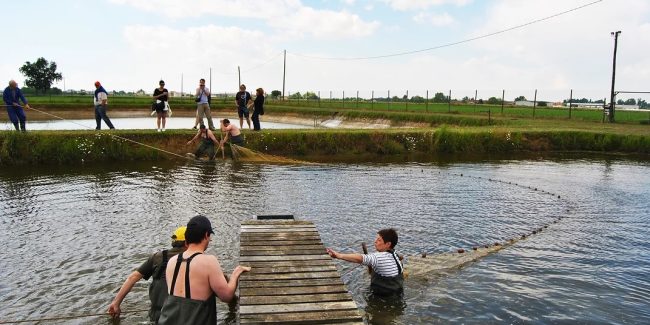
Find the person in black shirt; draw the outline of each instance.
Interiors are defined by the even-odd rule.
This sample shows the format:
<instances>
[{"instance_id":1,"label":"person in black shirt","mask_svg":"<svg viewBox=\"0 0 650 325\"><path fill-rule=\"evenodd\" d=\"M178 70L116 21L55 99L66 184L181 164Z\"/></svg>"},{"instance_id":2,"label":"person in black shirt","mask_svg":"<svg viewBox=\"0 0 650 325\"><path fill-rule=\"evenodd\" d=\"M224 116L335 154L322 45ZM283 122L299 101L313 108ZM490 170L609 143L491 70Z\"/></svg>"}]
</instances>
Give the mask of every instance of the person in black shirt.
<instances>
[{"instance_id":1,"label":"person in black shirt","mask_svg":"<svg viewBox=\"0 0 650 325\"><path fill-rule=\"evenodd\" d=\"M249 110L248 106L250 101L252 101L252 98L249 92L246 91L246 86L243 84L239 86L240 91L236 95L236 104L238 108L238 113L240 124L240 129L244 128L243 127L243 118L245 115L249 129L251 128L249 114Z\"/></svg>"},{"instance_id":2,"label":"person in black shirt","mask_svg":"<svg viewBox=\"0 0 650 325\"><path fill-rule=\"evenodd\" d=\"M166 119L169 109L167 104L168 98L168 89L164 88L165 82L161 79L159 83L159 88L155 88L153 95L154 104L153 105L157 114L157 128L158 132L165 131ZM160 127L162 123L162 128Z\"/></svg>"},{"instance_id":3,"label":"person in black shirt","mask_svg":"<svg viewBox=\"0 0 650 325\"><path fill-rule=\"evenodd\" d=\"M256 88L256 97L254 101L254 109L252 115L252 120L255 132L261 130L260 124L259 115L264 115L264 92L262 88L258 88L257 90Z\"/></svg>"}]
</instances>

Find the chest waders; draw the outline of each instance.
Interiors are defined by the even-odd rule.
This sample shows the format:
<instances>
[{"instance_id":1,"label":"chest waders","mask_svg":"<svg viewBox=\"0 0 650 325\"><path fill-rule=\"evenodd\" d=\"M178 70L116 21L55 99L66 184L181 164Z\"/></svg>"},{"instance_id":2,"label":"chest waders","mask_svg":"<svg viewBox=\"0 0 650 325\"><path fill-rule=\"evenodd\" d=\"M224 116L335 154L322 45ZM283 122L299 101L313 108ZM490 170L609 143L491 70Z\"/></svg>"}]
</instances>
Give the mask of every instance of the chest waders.
<instances>
[{"instance_id":1,"label":"chest waders","mask_svg":"<svg viewBox=\"0 0 650 325\"><path fill-rule=\"evenodd\" d=\"M403 272L402 268L395 255L394 251L389 251L393 257L397 266L398 270L398 275L391 277L385 277L373 272L371 276L371 288L374 293L380 295L387 295L401 292L403 289Z\"/></svg>"},{"instance_id":2,"label":"chest waders","mask_svg":"<svg viewBox=\"0 0 650 325\"><path fill-rule=\"evenodd\" d=\"M189 266L193 258L202 253L195 253L185 260L179 253L175 268L170 289L170 293L167 297L163 306L160 318L158 324L164 325L167 324L216 324L217 320L216 299L214 294L209 298L206 301L191 299L190 284L189 274L190 270ZM176 282L181 265L186 260L185 281L185 297L180 297L173 295Z\"/></svg>"},{"instance_id":3,"label":"chest waders","mask_svg":"<svg viewBox=\"0 0 650 325\"><path fill-rule=\"evenodd\" d=\"M160 316L161 310L168 295L168 289L165 277L165 273L169 257L168 250L162 250L162 261L155 269L152 276L152 282L149 287L149 296L151 303L151 307L149 313L150 320L153 322L157 322Z\"/></svg>"}]
</instances>

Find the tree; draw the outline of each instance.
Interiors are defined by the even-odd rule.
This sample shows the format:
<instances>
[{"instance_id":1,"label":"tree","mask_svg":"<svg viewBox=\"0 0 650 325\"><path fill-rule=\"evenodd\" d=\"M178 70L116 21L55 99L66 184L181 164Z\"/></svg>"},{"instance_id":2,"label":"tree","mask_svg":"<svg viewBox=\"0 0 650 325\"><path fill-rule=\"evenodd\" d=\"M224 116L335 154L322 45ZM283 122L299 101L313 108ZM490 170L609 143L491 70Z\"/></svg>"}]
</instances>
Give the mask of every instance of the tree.
<instances>
[{"instance_id":1,"label":"tree","mask_svg":"<svg viewBox=\"0 0 650 325\"><path fill-rule=\"evenodd\" d=\"M316 93L307 91L304 95L303 93L303 98L310 100L318 100L319 98L317 94Z\"/></svg>"},{"instance_id":2,"label":"tree","mask_svg":"<svg viewBox=\"0 0 650 325\"><path fill-rule=\"evenodd\" d=\"M524 101L528 100L524 97L526 96L521 95L523 96L519 96L514 99L514 101Z\"/></svg>"},{"instance_id":3,"label":"tree","mask_svg":"<svg viewBox=\"0 0 650 325\"><path fill-rule=\"evenodd\" d=\"M32 87L45 93L50 89L53 82L58 81L62 79L62 74L56 72L57 66L55 62L49 62L42 57L37 59L34 63L27 62L18 70L26 77L25 84L30 87Z\"/></svg>"},{"instance_id":4,"label":"tree","mask_svg":"<svg viewBox=\"0 0 650 325\"><path fill-rule=\"evenodd\" d=\"M277 99L282 93L281 91L277 90L273 90L271 93L271 97Z\"/></svg>"},{"instance_id":5,"label":"tree","mask_svg":"<svg viewBox=\"0 0 650 325\"><path fill-rule=\"evenodd\" d=\"M492 105L500 104L501 102L501 100L495 97L490 97L487 101L488 104L494 104Z\"/></svg>"},{"instance_id":6,"label":"tree","mask_svg":"<svg viewBox=\"0 0 650 325\"><path fill-rule=\"evenodd\" d=\"M303 98L300 92L295 92L297 93L292 94L287 98L291 99L301 99Z\"/></svg>"},{"instance_id":7,"label":"tree","mask_svg":"<svg viewBox=\"0 0 650 325\"><path fill-rule=\"evenodd\" d=\"M438 92L434 95L433 100L433 102L436 103L440 103L447 102L447 96L445 96L442 92Z\"/></svg>"},{"instance_id":8,"label":"tree","mask_svg":"<svg viewBox=\"0 0 650 325\"><path fill-rule=\"evenodd\" d=\"M425 98L422 97L418 95L411 97L410 101L416 103L423 103L425 102Z\"/></svg>"}]
</instances>

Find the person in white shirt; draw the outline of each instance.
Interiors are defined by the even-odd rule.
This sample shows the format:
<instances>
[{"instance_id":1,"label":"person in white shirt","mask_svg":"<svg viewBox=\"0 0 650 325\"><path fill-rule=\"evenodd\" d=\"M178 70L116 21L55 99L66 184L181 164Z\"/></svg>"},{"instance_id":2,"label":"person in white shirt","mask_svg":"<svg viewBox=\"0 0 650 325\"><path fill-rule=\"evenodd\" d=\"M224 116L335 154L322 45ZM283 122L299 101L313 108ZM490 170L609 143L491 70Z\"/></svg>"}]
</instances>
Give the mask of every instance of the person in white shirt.
<instances>
[{"instance_id":1,"label":"person in white shirt","mask_svg":"<svg viewBox=\"0 0 650 325\"><path fill-rule=\"evenodd\" d=\"M340 253L328 248L327 253L333 258L339 259L372 267L371 284L371 288L374 294L385 295L399 293L403 291L403 267L394 249L398 241L398 237L397 233L393 228L379 230L374 243L375 248L378 252L369 254L346 253Z\"/></svg>"},{"instance_id":2,"label":"person in white shirt","mask_svg":"<svg viewBox=\"0 0 650 325\"><path fill-rule=\"evenodd\" d=\"M115 129L115 128L106 113L108 97L108 93L104 88L98 80L94 84L96 88L94 95L95 116L96 122L96 130L101 130L101 120L103 120L110 129Z\"/></svg>"},{"instance_id":3,"label":"person in white shirt","mask_svg":"<svg viewBox=\"0 0 650 325\"><path fill-rule=\"evenodd\" d=\"M205 87L205 79L201 78L200 81L199 88L196 89L195 98L197 105L197 111L195 123L192 129L196 129L198 124L203 124L203 119L204 115L207 119L209 129L213 131L216 130L213 123L210 110L210 100L211 94L209 88Z\"/></svg>"}]
</instances>

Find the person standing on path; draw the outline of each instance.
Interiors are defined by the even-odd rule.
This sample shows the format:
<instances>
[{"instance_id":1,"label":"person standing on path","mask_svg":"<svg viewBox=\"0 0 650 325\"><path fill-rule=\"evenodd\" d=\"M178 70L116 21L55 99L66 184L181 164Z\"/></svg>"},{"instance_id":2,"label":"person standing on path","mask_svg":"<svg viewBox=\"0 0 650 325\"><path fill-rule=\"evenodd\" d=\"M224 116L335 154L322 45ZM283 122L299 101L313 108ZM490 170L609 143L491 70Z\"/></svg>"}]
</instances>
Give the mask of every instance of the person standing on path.
<instances>
[{"instance_id":1,"label":"person standing on path","mask_svg":"<svg viewBox=\"0 0 650 325\"><path fill-rule=\"evenodd\" d=\"M245 116L247 123L249 130L251 126L249 115L249 111L248 107L249 103L252 99L250 93L246 91L246 87L243 83L239 88L240 91L236 94L236 104L238 108L238 113L240 124L240 129L243 128L243 119Z\"/></svg>"},{"instance_id":2,"label":"person standing on path","mask_svg":"<svg viewBox=\"0 0 650 325\"><path fill-rule=\"evenodd\" d=\"M154 105L157 116L157 132L165 131L166 121L167 116L168 112L168 91L165 87L164 89L165 83L163 80L159 80L159 87L154 90L153 95Z\"/></svg>"},{"instance_id":3,"label":"person standing on path","mask_svg":"<svg viewBox=\"0 0 650 325\"><path fill-rule=\"evenodd\" d=\"M9 86L4 89L3 96L3 100L6 106L7 111L10 120L18 132L19 129L24 132L26 131L26 116L23 107L29 109L30 107L20 88L18 88L15 80L9 80ZM19 105L22 100L23 106Z\"/></svg>"},{"instance_id":4,"label":"person standing on path","mask_svg":"<svg viewBox=\"0 0 650 325\"><path fill-rule=\"evenodd\" d=\"M159 321L159 325L180 324L217 324L216 296L224 302L229 302L234 298L240 275L251 270L252 268L238 265L227 281L216 256L204 253L213 237L214 233L208 218L199 214L189 220L185 235L187 246L187 251L170 259L166 272L166 277L169 288L169 295L164 303Z\"/></svg>"},{"instance_id":5,"label":"person standing on path","mask_svg":"<svg viewBox=\"0 0 650 325\"><path fill-rule=\"evenodd\" d=\"M94 93L95 118L96 120L96 130L101 130L101 121L103 120L110 129L115 129L115 128L106 113L107 106L108 100L108 93L104 88L98 80L94 84L96 89Z\"/></svg>"},{"instance_id":6,"label":"person standing on path","mask_svg":"<svg viewBox=\"0 0 650 325\"><path fill-rule=\"evenodd\" d=\"M264 102L265 98L264 95L264 91L262 88L258 88L257 90L256 88L256 96L254 102L254 107L251 119L252 119L254 130L257 131L261 130L260 122L259 117L260 115L264 115Z\"/></svg>"},{"instance_id":7,"label":"person standing on path","mask_svg":"<svg viewBox=\"0 0 650 325\"><path fill-rule=\"evenodd\" d=\"M196 90L195 97L195 101L197 104L197 113L195 123L192 129L196 129L198 124L203 124L203 120L204 116L207 118L208 126L210 130L214 131L215 129L211 115L210 106L210 98L211 96L210 89L205 86L205 79L201 78L199 86Z\"/></svg>"}]
</instances>

